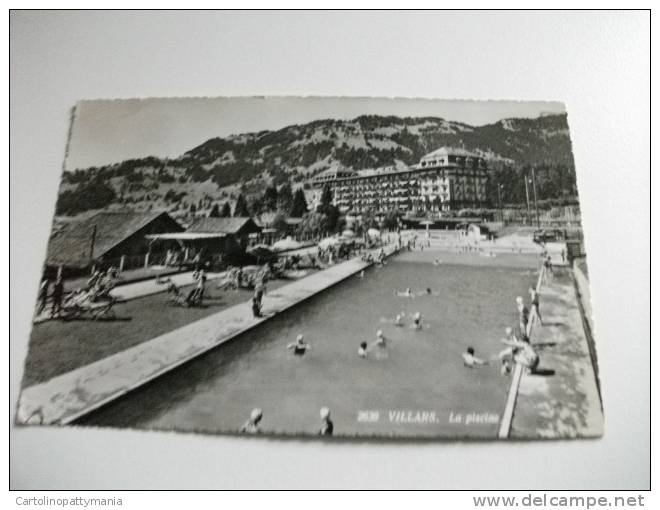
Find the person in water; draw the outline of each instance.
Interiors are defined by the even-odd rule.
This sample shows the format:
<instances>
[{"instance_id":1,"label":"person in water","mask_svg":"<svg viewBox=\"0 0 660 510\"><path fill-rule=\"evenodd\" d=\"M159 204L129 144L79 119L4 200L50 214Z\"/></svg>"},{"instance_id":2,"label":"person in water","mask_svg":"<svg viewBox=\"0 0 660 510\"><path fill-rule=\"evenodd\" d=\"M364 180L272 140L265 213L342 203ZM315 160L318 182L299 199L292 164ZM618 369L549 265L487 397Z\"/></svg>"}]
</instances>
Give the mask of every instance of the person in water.
<instances>
[{"instance_id":1,"label":"person in water","mask_svg":"<svg viewBox=\"0 0 660 510\"><path fill-rule=\"evenodd\" d=\"M402 327L404 325L403 322L403 313L397 314L394 321L394 325L398 327Z\"/></svg>"},{"instance_id":2,"label":"person in water","mask_svg":"<svg viewBox=\"0 0 660 510\"><path fill-rule=\"evenodd\" d=\"M502 359L501 362L500 375L505 376L510 375L510 374L512 370L511 363L506 359Z\"/></svg>"},{"instance_id":3,"label":"person in water","mask_svg":"<svg viewBox=\"0 0 660 510\"><path fill-rule=\"evenodd\" d=\"M296 339L296 342L293 342L287 345L287 349L293 350L294 355L301 356L305 354L307 350L311 348L310 344L304 342L304 336L301 334L299 334Z\"/></svg>"},{"instance_id":4,"label":"person in water","mask_svg":"<svg viewBox=\"0 0 660 510\"><path fill-rule=\"evenodd\" d=\"M473 368L476 366L482 366L488 364L488 362L482 359L475 356L475 351L473 347L468 347L465 353L462 354L463 362L465 367Z\"/></svg>"},{"instance_id":5,"label":"person in water","mask_svg":"<svg viewBox=\"0 0 660 510\"><path fill-rule=\"evenodd\" d=\"M363 341L362 343L361 341L358 351L358 355L363 358L366 358L367 356L367 352L368 346L367 342Z\"/></svg>"},{"instance_id":6,"label":"person in water","mask_svg":"<svg viewBox=\"0 0 660 510\"><path fill-rule=\"evenodd\" d=\"M383 334L382 330L378 329L376 335L376 339L375 343L377 346L384 347L386 342Z\"/></svg>"},{"instance_id":7,"label":"person in water","mask_svg":"<svg viewBox=\"0 0 660 510\"><path fill-rule=\"evenodd\" d=\"M260 408L256 408L252 410L252 411L249 419L243 425L240 430L241 433L252 434L256 434L260 433L259 424L262 418L262 412Z\"/></svg>"},{"instance_id":8,"label":"person in water","mask_svg":"<svg viewBox=\"0 0 660 510\"><path fill-rule=\"evenodd\" d=\"M422 317L420 312L416 312L413 317L413 326L412 324L413 329L417 329L417 330L422 328Z\"/></svg>"},{"instance_id":9,"label":"person in water","mask_svg":"<svg viewBox=\"0 0 660 510\"><path fill-rule=\"evenodd\" d=\"M330 418L330 410L326 407L322 407L320 410L321 423L321 427L319 431L319 435L326 436L332 436L334 427L332 420Z\"/></svg>"},{"instance_id":10,"label":"person in water","mask_svg":"<svg viewBox=\"0 0 660 510\"><path fill-rule=\"evenodd\" d=\"M410 298L414 298L414 293L413 293L411 288L406 288L406 290L404 291L398 291L396 292L397 296L401 297Z\"/></svg>"}]
</instances>

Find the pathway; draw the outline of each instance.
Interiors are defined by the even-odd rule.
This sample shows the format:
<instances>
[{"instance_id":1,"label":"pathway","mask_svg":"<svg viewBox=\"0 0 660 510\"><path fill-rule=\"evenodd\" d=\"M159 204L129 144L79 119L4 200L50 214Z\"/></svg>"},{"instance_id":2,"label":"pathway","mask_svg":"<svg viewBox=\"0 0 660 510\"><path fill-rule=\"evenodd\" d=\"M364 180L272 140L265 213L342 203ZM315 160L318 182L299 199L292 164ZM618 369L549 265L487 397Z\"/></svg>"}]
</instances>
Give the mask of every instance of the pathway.
<instances>
[{"instance_id":1,"label":"pathway","mask_svg":"<svg viewBox=\"0 0 660 510\"><path fill-rule=\"evenodd\" d=\"M540 357L538 374L522 374L520 381L509 437L530 439L542 438L597 437L603 434L603 414L595 375L570 270L563 269L558 271L548 284L541 287L540 308L544 325L535 324L531 340Z\"/></svg>"}]
</instances>

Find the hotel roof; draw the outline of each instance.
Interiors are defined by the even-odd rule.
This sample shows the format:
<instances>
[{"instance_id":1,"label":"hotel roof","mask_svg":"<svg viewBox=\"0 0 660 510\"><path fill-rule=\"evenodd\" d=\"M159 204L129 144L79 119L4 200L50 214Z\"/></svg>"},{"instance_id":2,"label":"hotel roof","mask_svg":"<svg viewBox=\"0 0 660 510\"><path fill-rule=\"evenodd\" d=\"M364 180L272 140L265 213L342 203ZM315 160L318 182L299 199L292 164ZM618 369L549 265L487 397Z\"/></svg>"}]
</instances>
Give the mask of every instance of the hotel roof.
<instances>
[{"instance_id":1,"label":"hotel roof","mask_svg":"<svg viewBox=\"0 0 660 510\"><path fill-rule=\"evenodd\" d=\"M456 148L444 146L422 157L422 160L429 158L435 158L439 156L446 156L450 155L466 157L473 157L478 158L482 156L474 152L469 151L463 148Z\"/></svg>"}]
</instances>

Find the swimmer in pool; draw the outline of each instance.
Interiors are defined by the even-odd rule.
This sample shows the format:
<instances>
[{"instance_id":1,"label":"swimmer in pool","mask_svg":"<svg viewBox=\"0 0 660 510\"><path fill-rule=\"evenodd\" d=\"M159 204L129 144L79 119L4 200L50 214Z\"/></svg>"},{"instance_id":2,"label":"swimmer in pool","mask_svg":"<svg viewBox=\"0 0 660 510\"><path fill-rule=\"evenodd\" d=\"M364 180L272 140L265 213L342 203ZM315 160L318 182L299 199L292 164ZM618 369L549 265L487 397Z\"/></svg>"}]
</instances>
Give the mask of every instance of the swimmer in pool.
<instances>
[{"instance_id":1,"label":"swimmer in pool","mask_svg":"<svg viewBox=\"0 0 660 510\"><path fill-rule=\"evenodd\" d=\"M411 327L418 330L422 328L422 319L421 314L420 312L416 312L413 317L413 323Z\"/></svg>"},{"instance_id":2,"label":"swimmer in pool","mask_svg":"<svg viewBox=\"0 0 660 510\"><path fill-rule=\"evenodd\" d=\"M483 366L488 364L488 361L482 359L475 356L475 351L473 347L468 347L465 353L462 354L463 362L464 366L471 368L473 368L476 366Z\"/></svg>"},{"instance_id":3,"label":"swimmer in pool","mask_svg":"<svg viewBox=\"0 0 660 510\"><path fill-rule=\"evenodd\" d=\"M414 294L411 289L412 288L406 288L406 290L402 292L397 290L396 295L400 297L410 298L414 298Z\"/></svg>"},{"instance_id":4,"label":"swimmer in pool","mask_svg":"<svg viewBox=\"0 0 660 510\"><path fill-rule=\"evenodd\" d=\"M363 279L365 274L363 269L358 275L358 278Z\"/></svg>"},{"instance_id":5,"label":"swimmer in pool","mask_svg":"<svg viewBox=\"0 0 660 510\"><path fill-rule=\"evenodd\" d=\"M307 350L311 349L311 345L304 342L304 336L301 334L299 334L296 339L296 342L289 343L287 346L287 349L293 350L294 355L301 356L305 354Z\"/></svg>"},{"instance_id":6,"label":"swimmer in pool","mask_svg":"<svg viewBox=\"0 0 660 510\"><path fill-rule=\"evenodd\" d=\"M367 356L367 351L368 347L367 342L363 342L365 341L361 342L358 351L358 355L363 358L366 358Z\"/></svg>"},{"instance_id":7,"label":"swimmer in pool","mask_svg":"<svg viewBox=\"0 0 660 510\"><path fill-rule=\"evenodd\" d=\"M427 287L424 291L420 291L414 295L422 297L425 296L438 296L441 294L438 292L434 291L429 287Z\"/></svg>"},{"instance_id":8,"label":"swimmer in pool","mask_svg":"<svg viewBox=\"0 0 660 510\"><path fill-rule=\"evenodd\" d=\"M376 334L376 339L368 348L368 350L374 349L374 357L376 360L380 360L387 359L388 355L386 347L386 341L384 336L382 330L378 330Z\"/></svg>"},{"instance_id":9,"label":"swimmer in pool","mask_svg":"<svg viewBox=\"0 0 660 510\"><path fill-rule=\"evenodd\" d=\"M380 322L383 323L392 324L395 326L400 327L404 325L404 324L403 320L405 316L405 312L402 311L402 312L396 315L393 319L391 318L381 317Z\"/></svg>"},{"instance_id":10,"label":"swimmer in pool","mask_svg":"<svg viewBox=\"0 0 660 510\"><path fill-rule=\"evenodd\" d=\"M262 412L260 408L256 408L252 410L249 420L241 427L239 432L243 433L252 434L256 434L260 433L259 424L262 418Z\"/></svg>"}]
</instances>

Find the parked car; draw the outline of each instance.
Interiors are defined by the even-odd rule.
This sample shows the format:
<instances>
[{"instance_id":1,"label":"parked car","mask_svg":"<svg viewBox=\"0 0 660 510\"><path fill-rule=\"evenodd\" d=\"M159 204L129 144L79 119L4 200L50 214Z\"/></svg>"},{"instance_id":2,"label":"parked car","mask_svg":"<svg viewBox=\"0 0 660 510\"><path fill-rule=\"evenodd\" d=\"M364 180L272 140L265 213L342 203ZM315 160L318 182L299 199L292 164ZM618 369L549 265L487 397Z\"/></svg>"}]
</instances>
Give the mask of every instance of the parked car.
<instances>
[{"instance_id":1,"label":"parked car","mask_svg":"<svg viewBox=\"0 0 660 510\"><path fill-rule=\"evenodd\" d=\"M533 242L540 243L553 242L567 239L566 238L566 233L564 230L556 229L542 229L534 231Z\"/></svg>"}]
</instances>

